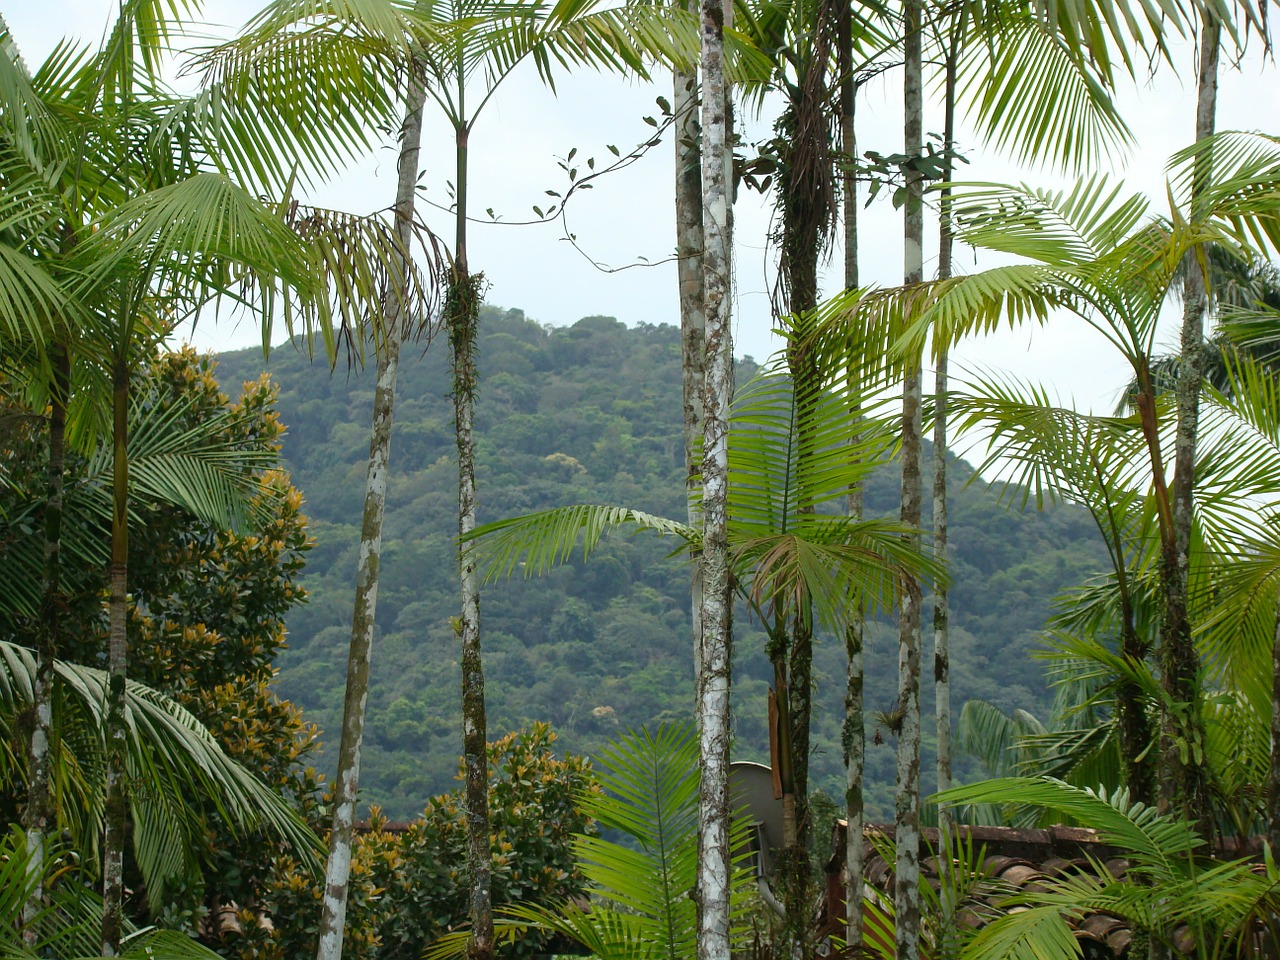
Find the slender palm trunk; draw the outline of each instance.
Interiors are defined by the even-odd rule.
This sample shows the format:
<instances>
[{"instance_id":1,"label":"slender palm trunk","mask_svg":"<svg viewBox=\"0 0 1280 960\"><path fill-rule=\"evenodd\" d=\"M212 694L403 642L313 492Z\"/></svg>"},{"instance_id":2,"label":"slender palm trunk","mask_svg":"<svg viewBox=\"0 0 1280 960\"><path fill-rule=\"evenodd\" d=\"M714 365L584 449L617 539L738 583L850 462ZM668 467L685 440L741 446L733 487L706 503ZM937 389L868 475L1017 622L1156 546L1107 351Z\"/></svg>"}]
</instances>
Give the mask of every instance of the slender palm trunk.
<instances>
[{"instance_id":1,"label":"slender palm trunk","mask_svg":"<svg viewBox=\"0 0 1280 960\"><path fill-rule=\"evenodd\" d=\"M936 789L941 792L951 786L951 702L949 676L949 597L946 582L942 581L935 586L933 610L934 679L936 736ZM948 447L947 413L949 349L945 339L935 347L936 359L933 437L934 449L933 506L933 553L940 568L946 564L948 539L947 459ZM958 55L964 17L958 14L951 22L948 54L946 59L942 177L948 183L952 175L951 155L955 145L955 110ZM945 187L940 195L938 279L948 279L952 273L953 232L951 222L951 189ZM953 823L950 808L939 807L939 825L945 833Z\"/></svg>"},{"instance_id":2,"label":"slender palm trunk","mask_svg":"<svg viewBox=\"0 0 1280 960\"><path fill-rule=\"evenodd\" d=\"M901 960L918 960L920 912L919 873L920 708L921 587L911 579L903 593L900 612L897 777L895 800L895 831L896 861L894 891L896 956ZM917 529L921 521L921 372L919 358L911 358L904 382L902 426L902 483L900 519L906 525ZM921 155L922 121L921 0L908 0L904 6L904 153L913 158ZM922 248L923 232L922 178L917 171L908 171L904 234L904 284L920 283L923 278Z\"/></svg>"},{"instance_id":3,"label":"slender palm trunk","mask_svg":"<svg viewBox=\"0 0 1280 960\"><path fill-rule=\"evenodd\" d=\"M416 70L411 70L398 162L398 183L395 207L395 227L402 258L396 279L397 288L383 305L383 342L378 358L352 628L330 840L319 930L318 960L340 960L349 885L354 825L380 570L381 537L385 506L399 353L403 332L412 319L404 316L410 267L409 256L425 90Z\"/></svg>"},{"instance_id":4,"label":"slender palm trunk","mask_svg":"<svg viewBox=\"0 0 1280 960\"><path fill-rule=\"evenodd\" d=\"M778 313L789 315L794 338L787 348L788 370L794 392L796 447L802 458L812 449L813 411L822 388L818 369L806 340L818 299L820 256L836 210L831 135L832 104L826 83L833 37L831 0L820 0L813 14L813 27L788 107L779 125L787 142L777 178L781 226ZM812 879L809 855L811 832L808 799L809 750L812 706L812 667L813 645L811 601L806 596L791 617L788 666L791 760L796 826L794 844L785 852L780 868L785 894L787 932L797 951L807 952ZM797 501L796 512L801 516L815 512L812 502Z\"/></svg>"},{"instance_id":5,"label":"slender palm trunk","mask_svg":"<svg viewBox=\"0 0 1280 960\"><path fill-rule=\"evenodd\" d=\"M1273 638L1273 671L1271 735L1272 739L1267 798L1267 839L1273 854L1280 851L1280 608L1278 608Z\"/></svg>"},{"instance_id":6,"label":"slender palm trunk","mask_svg":"<svg viewBox=\"0 0 1280 960\"><path fill-rule=\"evenodd\" d=\"M812 898L812 873L809 852L812 831L808 800L808 767L812 705L812 664L813 652L812 603L805 597L806 608L797 609L791 617L788 648L789 657L786 695L789 701L789 756L795 828L780 865L788 938L798 954L808 953L809 920ZM812 447L813 411L821 389L817 368L810 353L800 345L807 331L804 319L795 326L799 339L788 349L788 365L795 397L796 423L796 443L802 457ZM799 317L807 315L816 305L816 234L814 238L813 274L804 279L813 281L803 292L804 301L795 305ZM798 502L796 511L802 515L814 512L813 503Z\"/></svg>"},{"instance_id":7,"label":"slender palm trunk","mask_svg":"<svg viewBox=\"0 0 1280 960\"><path fill-rule=\"evenodd\" d=\"M1206 279L1197 263L1191 262L1185 272L1181 342L1181 374L1177 388L1177 424L1172 491L1173 532L1162 558L1164 605L1161 627L1161 676L1167 700L1180 708L1163 717L1159 803L1162 809L1179 809L1196 821L1208 836L1213 830L1196 686L1199 661L1194 645L1188 609L1189 550L1194 514L1193 494L1200 386L1204 365L1204 317L1208 310ZM1221 25L1213 15L1206 12L1201 30L1196 123L1197 142L1213 135L1215 124ZM1195 220L1212 175L1210 155L1202 153L1195 162L1190 215ZM1179 744L1193 743L1199 748L1184 753Z\"/></svg>"},{"instance_id":8,"label":"slender palm trunk","mask_svg":"<svg viewBox=\"0 0 1280 960\"><path fill-rule=\"evenodd\" d=\"M863 649L865 633L865 609L859 602L844 637L847 664L842 741L842 753L846 771L845 807L846 823L846 932L846 943L854 949L860 947L863 937L863 900L864 820L863 781L865 761L864 678ZM846 161L842 179L844 223L844 289L853 290L858 288L858 203L855 174L850 163L856 155L855 117L857 84L853 75L852 52L852 2L845 0L841 7L838 41L838 73L841 79L840 106L841 151ZM847 503L848 515L856 521L863 518L863 484L858 482L850 485ZM852 397L860 396L860 371L851 366L847 373ZM857 399L848 414L853 418L861 417L861 401Z\"/></svg>"},{"instance_id":9,"label":"slender palm trunk","mask_svg":"<svg viewBox=\"0 0 1280 960\"><path fill-rule=\"evenodd\" d=\"M113 500L109 594L108 698L105 727L106 747L106 796L103 844L103 897L102 948L104 957L119 956L123 927L123 855L128 815L126 698L127 656L128 488L127 421L130 381L128 341L126 336L113 363Z\"/></svg>"},{"instance_id":10,"label":"slender palm trunk","mask_svg":"<svg viewBox=\"0 0 1280 960\"><path fill-rule=\"evenodd\" d=\"M461 613L458 623L461 652L465 816L468 830L469 913L473 930L467 953L472 960L488 960L494 953L494 930L492 913L487 758L487 725L479 613L479 583L474 557L460 547L459 562ZM455 425L459 475L458 512L458 534L462 539L476 527L476 496L474 430L474 406L477 387L477 337L483 275L470 273L467 256L467 197L470 124L463 119L455 126L457 175L455 254L445 318L451 347ZM464 85L460 78L458 92L459 115L463 116Z\"/></svg>"},{"instance_id":11,"label":"slender palm trunk","mask_svg":"<svg viewBox=\"0 0 1280 960\"><path fill-rule=\"evenodd\" d=\"M782 842L785 853L795 846L799 832L796 811L796 792L793 767L792 722L790 714L790 704L787 661L786 657L785 626L775 630L775 634L782 634L781 642L771 645L774 681L770 696L772 701L771 720L776 716L776 727L770 731L771 739L776 737L776 750L772 751L772 760L781 794L782 814ZM793 892L789 886L783 889L784 905L786 896Z\"/></svg>"},{"instance_id":12,"label":"slender palm trunk","mask_svg":"<svg viewBox=\"0 0 1280 960\"><path fill-rule=\"evenodd\" d=\"M698 674L696 705L702 770L699 805L697 897L698 911L697 960L729 960L729 808L728 785L730 665L732 590L727 541L728 494L728 420L733 380L731 302L730 187L727 168L729 99L724 66L724 29L727 11L723 0L702 0L701 11L703 258L705 302L706 370L703 397L703 551L702 660Z\"/></svg>"},{"instance_id":13,"label":"slender palm trunk","mask_svg":"<svg viewBox=\"0 0 1280 960\"><path fill-rule=\"evenodd\" d=\"M705 316L704 312L701 161L698 125L698 94L696 73L673 70L673 108L677 123L675 188L676 192L677 266L681 323L683 411L686 500L690 526L699 522L700 466L695 452L702 437L703 406L702 394L705 371ZM702 586L701 558L698 552L692 557L691 612L693 630L695 682L700 661Z\"/></svg>"},{"instance_id":14,"label":"slender palm trunk","mask_svg":"<svg viewBox=\"0 0 1280 960\"><path fill-rule=\"evenodd\" d=\"M38 934L33 923L43 907L43 888L45 839L55 820L51 778L53 754L52 706L56 659L62 646L65 599L61 589L61 533L63 510L66 410L70 385L70 357L64 345L56 343L50 351L54 373L48 437L47 498L44 514L44 573L36 653L37 670L33 694L28 795L24 815L28 861L27 871L33 882L23 916L24 941L33 948Z\"/></svg>"},{"instance_id":15,"label":"slender palm trunk","mask_svg":"<svg viewBox=\"0 0 1280 960\"><path fill-rule=\"evenodd\" d=\"M1139 685L1124 679L1118 686L1116 697L1116 716L1124 767L1124 782L1133 800L1149 805L1155 801L1152 766L1147 757L1152 738L1150 722L1143 700L1144 694ZM1102 532L1113 545L1120 607L1120 654L1135 666L1145 661L1148 649L1138 633L1122 535L1114 516L1109 516L1110 527ZM1095 454L1091 452L1090 461L1096 476L1102 480L1102 469Z\"/></svg>"}]
</instances>

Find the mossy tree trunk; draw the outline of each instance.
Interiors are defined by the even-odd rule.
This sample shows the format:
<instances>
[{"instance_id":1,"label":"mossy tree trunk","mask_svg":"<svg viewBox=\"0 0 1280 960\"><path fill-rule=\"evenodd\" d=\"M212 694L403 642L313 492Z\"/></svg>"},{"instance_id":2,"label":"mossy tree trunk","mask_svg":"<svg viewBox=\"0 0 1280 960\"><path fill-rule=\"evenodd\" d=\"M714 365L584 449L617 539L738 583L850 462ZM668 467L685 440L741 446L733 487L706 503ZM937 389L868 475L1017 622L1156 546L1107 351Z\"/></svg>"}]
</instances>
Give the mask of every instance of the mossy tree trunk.
<instances>
[{"instance_id":1,"label":"mossy tree trunk","mask_svg":"<svg viewBox=\"0 0 1280 960\"><path fill-rule=\"evenodd\" d=\"M724 62L725 3L721 0L701 0L701 146L706 365L703 398L703 451L702 470L703 576L701 661L697 677L696 711L702 772L699 802L697 897L697 960L729 960L729 892L730 868L728 769L732 583L728 551L728 417L733 384L732 330L730 321L731 249L730 218L731 195L727 167L729 101Z\"/></svg>"},{"instance_id":2,"label":"mossy tree trunk","mask_svg":"<svg viewBox=\"0 0 1280 960\"><path fill-rule=\"evenodd\" d=\"M55 822L52 782L53 753L57 748L53 738L52 714L55 662L62 647L66 602L61 583L61 537L63 508L67 405L70 391L70 353L65 344L55 343L49 353L53 372L48 433L47 498L44 510L44 570L36 649L37 672L33 693L28 793L24 816L29 875L34 879L24 913L24 940L30 948L36 944L35 920L43 906L44 851L46 839Z\"/></svg>"},{"instance_id":3,"label":"mossy tree trunk","mask_svg":"<svg viewBox=\"0 0 1280 960\"><path fill-rule=\"evenodd\" d=\"M899 664L899 695L895 712L897 728L897 778L895 794L895 835L896 857L894 890L896 955L899 960L919 960L920 895L919 888L920 700L921 586L912 578L903 589L900 604ZM901 443L902 476L900 519L905 526L918 528L921 521L921 369L918 357L910 359L904 380ZM923 126L921 38L922 0L907 0L904 10L904 154L911 160L921 155ZM906 174L907 195L904 211L904 284L919 284L923 279L923 229L922 176L909 165Z\"/></svg>"},{"instance_id":4,"label":"mossy tree trunk","mask_svg":"<svg viewBox=\"0 0 1280 960\"><path fill-rule=\"evenodd\" d=\"M1204 320L1209 308L1206 277L1199 260L1189 258L1184 280L1179 375L1176 398L1177 418L1172 489L1172 533L1164 539L1161 562L1163 605L1161 623L1160 672L1167 705L1162 718L1159 805L1163 810L1176 810L1198 823L1206 837L1214 833L1203 726L1199 711L1198 683L1199 659L1193 640L1189 609L1189 554L1194 515L1194 472L1197 440L1199 399L1205 359ZM1214 135L1222 24L1206 10L1200 33L1197 106L1195 136L1199 142ZM1195 159L1190 206L1192 220L1196 219L1213 175L1211 153L1203 152Z\"/></svg>"},{"instance_id":5,"label":"mossy tree trunk","mask_svg":"<svg viewBox=\"0 0 1280 960\"><path fill-rule=\"evenodd\" d=\"M401 336L413 319L405 316L410 268L409 257L426 88L417 69L411 69L400 139L395 217L395 230L403 259L396 277L396 286L383 306L383 329L379 341L370 445L363 509L354 605L332 821L319 932L318 960L340 960L348 895L354 826L380 571L382 526L384 517Z\"/></svg>"}]
</instances>

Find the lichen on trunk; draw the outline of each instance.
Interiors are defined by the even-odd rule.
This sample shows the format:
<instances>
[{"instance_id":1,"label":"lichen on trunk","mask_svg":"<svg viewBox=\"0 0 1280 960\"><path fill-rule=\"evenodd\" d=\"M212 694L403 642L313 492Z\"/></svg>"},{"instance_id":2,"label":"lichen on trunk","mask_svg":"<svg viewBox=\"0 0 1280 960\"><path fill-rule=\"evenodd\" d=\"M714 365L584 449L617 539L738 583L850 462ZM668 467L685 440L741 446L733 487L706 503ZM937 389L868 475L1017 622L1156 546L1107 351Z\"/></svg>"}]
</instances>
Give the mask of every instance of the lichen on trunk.
<instances>
[{"instance_id":1,"label":"lichen on trunk","mask_svg":"<svg viewBox=\"0 0 1280 960\"><path fill-rule=\"evenodd\" d=\"M696 709L702 773L699 800L698 863L696 894L698 907L697 960L729 960L729 889L730 867L728 773L729 739L729 694L732 594L727 535L728 503L728 415L733 383L732 329L730 322L731 247L730 242L730 199L727 169L729 99L724 67L724 29L727 11L723 0L701 0L703 252L706 337L702 471L703 583L701 662L697 680Z\"/></svg>"},{"instance_id":2,"label":"lichen on trunk","mask_svg":"<svg viewBox=\"0 0 1280 960\"><path fill-rule=\"evenodd\" d=\"M55 343L49 352L53 371L48 432L47 498L44 510L44 569L36 648L37 673L33 693L28 794L23 820L26 833L27 871L33 882L23 913L23 941L31 948L36 944L35 922L44 904L45 841L55 820L52 780L53 753L57 749L52 721L55 662L60 653L66 602L61 583L61 533L62 529L67 406L70 390L70 355L64 344Z\"/></svg>"},{"instance_id":3,"label":"lichen on trunk","mask_svg":"<svg viewBox=\"0 0 1280 960\"><path fill-rule=\"evenodd\" d=\"M382 525L385 511L390 450L401 337L410 319L404 315L410 265L408 260L426 89L417 71L411 69L401 133L394 226L402 254L394 289L383 304L383 328L378 352L368 468L366 478L355 595L331 831L319 925L318 960L337 960L341 957L350 874L354 823L380 571Z\"/></svg>"},{"instance_id":4,"label":"lichen on trunk","mask_svg":"<svg viewBox=\"0 0 1280 960\"><path fill-rule=\"evenodd\" d=\"M896 710L898 733L895 802L895 840L896 858L894 890L896 956L901 960L918 960L920 928L919 858L920 712L921 584L914 578L909 578L900 599L899 668L899 692ZM921 520L921 370L918 356L908 359L903 389L901 448L902 477L900 519L905 526L918 530ZM911 158L921 155L923 126L922 65L921 52L922 0L908 0L904 8L904 153ZM923 278L923 182L919 170L908 170L904 218L904 285L919 284ZM918 535L908 535L913 545L918 546Z\"/></svg>"}]
</instances>

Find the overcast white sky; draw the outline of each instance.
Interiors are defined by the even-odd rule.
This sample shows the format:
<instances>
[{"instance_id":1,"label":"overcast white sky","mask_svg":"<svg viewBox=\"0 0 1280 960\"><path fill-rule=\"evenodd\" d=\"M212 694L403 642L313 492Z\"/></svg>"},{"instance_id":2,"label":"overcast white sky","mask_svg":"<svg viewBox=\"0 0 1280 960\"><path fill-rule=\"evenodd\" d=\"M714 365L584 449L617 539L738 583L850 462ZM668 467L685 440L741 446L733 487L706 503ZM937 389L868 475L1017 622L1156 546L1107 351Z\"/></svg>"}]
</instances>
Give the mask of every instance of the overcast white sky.
<instances>
[{"instance_id":1,"label":"overcast white sky","mask_svg":"<svg viewBox=\"0 0 1280 960\"><path fill-rule=\"evenodd\" d=\"M649 85L592 74L563 78L554 95L529 71L510 78L482 116L471 139L473 212L490 209L509 220L523 219L565 181L555 162L572 148L605 162L609 143L625 151L651 131L641 118L656 113L655 96L670 96L669 82ZM673 265L602 273L560 238L560 225L521 227L477 224L471 233L470 263L490 279L489 303L520 308L539 322L562 325L592 314L610 314L627 323L679 323ZM570 225L581 245L597 260L613 265L668 258L674 245L672 147L668 141L630 169L601 182L570 204ZM1067 320L1051 329L1003 334L961 349L957 364L1009 370L1050 383L1064 399L1073 395L1081 404L1109 408L1128 371L1110 360L1100 339ZM1182 48L1178 73L1164 66L1154 80L1122 94L1122 108L1139 144L1130 157L1113 157L1114 170L1163 203L1162 167L1167 157L1192 139L1194 100L1192 49ZM762 359L773 350L768 304L772 257L763 244L769 217L767 202L747 192L737 204L736 351ZM114 0L0 0L0 6L28 62L37 65L63 35L96 44L116 5ZM1241 69L1223 70L1218 128L1280 131L1280 84L1274 67L1253 54ZM389 145L307 199L358 213L388 207L394 192L394 155ZM862 282L893 284L901 280L901 216L884 201L863 214ZM859 102L859 149L901 150L900 78L892 71ZM428 124L423 152L427 198L448 205L445 181L451 178L451 142L442 123ZM959 174L967 179L1058 182L977 149L972 135L962 135L960 145L972 160ZM225 349L260 343L256 327L205 322L194 337L197 345ZM205 4L210 33L228 35L261 4L256 0L222 0ZM443 236L452 236L446 213L427 211L426 220ZM748 127L749 140L768 135L767 121ZM958 270L973 269L972 254L957 250ZM939 110L925 120L926 131L942 127ZM827 288L839 288L838 255Z\"/></svg>"}]
</instances>

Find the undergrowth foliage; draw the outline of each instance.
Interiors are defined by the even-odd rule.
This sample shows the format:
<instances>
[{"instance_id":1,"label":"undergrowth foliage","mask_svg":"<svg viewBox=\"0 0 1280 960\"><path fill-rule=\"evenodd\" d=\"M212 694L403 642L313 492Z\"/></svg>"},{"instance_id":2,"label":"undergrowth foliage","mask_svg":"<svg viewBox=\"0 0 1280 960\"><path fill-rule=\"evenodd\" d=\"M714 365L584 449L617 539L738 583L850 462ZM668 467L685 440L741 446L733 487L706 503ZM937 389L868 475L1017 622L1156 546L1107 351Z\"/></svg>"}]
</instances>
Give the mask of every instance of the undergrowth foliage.
<instances>
[{"instance_id":1,"label":"undergrowth foliage","mask_svg":"<svg viewBox=\"0 0 1280 960\"><path fill-rule=\"evenodd\" d=\"M375 807L367 830L356 836L343 953L350 960L416 960L428 943L467 924L468 886L464 863L467 838L461 787L431 799L419 819L393 829ZM554 750L556 736L547 724L535 723L488 745L488 759L492 830L491 865L495 905L517 902L552 903L584 897L587 883L574 857L573 837L596 835L595 824L574 801L598 792L588 759L576 756L557 757ZM282 960L311 955L315 952L322 881L307 874L292 857L277 858L273 878L256 914L242 916L245 938L239 954L242 960ZM501 955L522 958L547 951L547 938L534 935L502 948Z\"/></svg>"}]
</instances>

